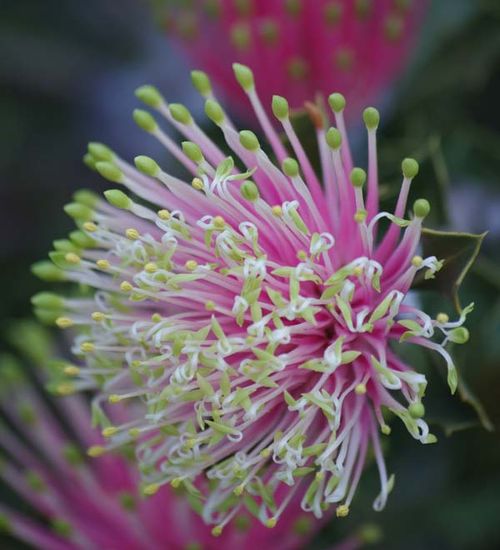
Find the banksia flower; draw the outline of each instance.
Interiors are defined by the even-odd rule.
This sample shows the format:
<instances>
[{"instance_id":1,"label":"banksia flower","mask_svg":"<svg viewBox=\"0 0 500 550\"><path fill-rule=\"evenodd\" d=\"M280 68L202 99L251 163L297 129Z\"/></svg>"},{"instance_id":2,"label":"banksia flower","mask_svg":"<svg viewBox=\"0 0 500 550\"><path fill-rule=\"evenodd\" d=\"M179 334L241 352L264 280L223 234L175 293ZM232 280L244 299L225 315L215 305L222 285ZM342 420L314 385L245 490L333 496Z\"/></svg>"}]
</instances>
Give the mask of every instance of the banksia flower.
<instances>
[{"instance_id":1,"label":"banksia flower","mask_svg":"<svg viewBox=\"0 0 500 550\"><path fill-rule=\"evenodd\" d=\"M425 378L398 355L399 342L433 350L444 359L452 393L458 384L454 363L445 347L448 342L463 343L469 338L463 324L470 307L452 322L446 313L427 314L405 300L416 277L432 278L443 264L438 258L418 255L422 224L431 207L425 199L417 199L407 217L407 197L419 165L412 159L403 160L401 189L394 212L379 211L376 141L378 110L368 107L363 114L368 133L368 170L353 166L343 116L345 99L335 92L328 99L337 127L329 127L329 116L318 107L309 107L316 129L322 176L314 169L290 123L286 98L275 96L271 107L289 142L284 145L264 111L255 89L251 70L235 64L236 77L247 94L268 142L263 146L249 129L238 132L215 99L206 100L207 116L219 127L231 152L230 157L206 136L183 105L167 103L153 87L141 87L136 94L185 136L182 148L169 139L151 113L138 110L134 115L137 124L160 140L194 175L190 185L165 172L151 157L137 156L134 167L101 144L91 144L85 161L107 179L122 187L104 192L106 200L80 193L66 209L80 228L67 240L57 241L50 263L35 264L34 271L46 280L73 281L85 289L82 296L65 297L44 293L33 300L40 317L77 331L73 351L79 362L73 378L60 380L63 392L82 390L96 391L92 409L108 440L102 452L133 446L147 494L167 484L183 487L201 500L203 518L218 532L245 507L272 528L293 500L300 499L302 508L320 518L331 505L339 518L348 514L370 447L380 474L381 491L373 506L382 510L392 486L381 451L380 434L388 435L387 413L400 418L412 437L424 444L436 441L424 419ZM104 402L127 404L133 420L109 422L101 408Z\"/></svg>"},{"instance_id":2,"label":"banksia flower","mask_svg":"<svg viewBox=\"0 0 500 550\"><path fill-rule=\"evenodd\" d=\"M245 116L245 98L235 86L229 61L237 61L248 66L255 72L264 105L269 106L273 94L286 95L292 108L301 108L306 100L314 100L318 91L326 97L333 89L343 93L349 102L351 115L357 116L364 105L378 99L380 94L397 76L407 61L425 12L425 2L406 0L245 0L224 0L185 2L167 1L160 10L160 18L164 18L168 34L188 53L196 65L207 71L241 116ZM210 82L205 74L195 70L192 78L202 93L209 94Z\"/></svg>"},{"instance_id":3,"label":"banksia flower","mask_svg":"<svg viewBox=\"0 0 500 550\"><path fill-rule=\"evenodd\" d=\"M85 452L86 445L91 455L99 454L102 437L91 428L91 420L86 401L81 395L72 395L49 404L23 373L23 369L16 357L2 356L0 360L0 413L0 448L2 455L0 478L15 493L0 504L0 535L7 534L39 550L69 550L79 548L119 550L197 550L252 549L257 544L264 550L278 549L291 550L302 548L322 524L306 515L296 501L286 518L276 529L270 530L245 511L236 516L220 538L215 538L194 509L200 505L198 500L164 485L153 495L146 496L141 491L138 471L125 454L108 455L97 459L90 459ZM354 550L373 538L373 531L365 527L348 539L346 548ZM37 327L25 328L21 329L26 343L33 344L45 338ZM53 364L52 369L74 373L75 366L63 361ZM127 411L114 409L120 419L126 418ZM17 507L15 495L25 502Z\"/></svg>"}]
</instances>

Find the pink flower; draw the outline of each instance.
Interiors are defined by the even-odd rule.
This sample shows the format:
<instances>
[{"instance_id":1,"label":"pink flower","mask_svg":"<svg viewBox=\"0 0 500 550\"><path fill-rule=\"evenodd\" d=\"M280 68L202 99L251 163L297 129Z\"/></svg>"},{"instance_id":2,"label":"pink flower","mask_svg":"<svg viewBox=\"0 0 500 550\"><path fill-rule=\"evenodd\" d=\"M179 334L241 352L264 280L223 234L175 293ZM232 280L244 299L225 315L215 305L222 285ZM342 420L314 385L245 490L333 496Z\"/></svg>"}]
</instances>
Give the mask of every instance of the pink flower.
<instances>
[{"instance_id":1,"label":"pink flower","mask_svg":"<svg viewBox=\"0 0 500 550\"><path fill-rule=\"evenodd\" d=\"M213 1L197 0L176 5L168 4L164 15L168 32L188 53L195 63L208 72L240 115L245 118L246 111L245 98L235 84L231 72L231 62L236 61L249 66L257 76L259 94L266 106L270 105L272 94L285 94L292 108L302 108L305 101L315 99L317 92L327 96L333 89L343 93L349 102L351 116L357 117L365 104L378 100L382 92L393 82L407 62L425 11L426 1L412 2L408 0L317 0L313 1L295 0L220 0Z\"/></svg>"},{"instance_id":2,"label":"pink flower","mask_svg":"<svg viewBox=\"0 0 500 550\"><path fill-rule=\"evenodd\" d=\"M26 504L37 512L38 520L32 514L15 510L11 503L0 503L0 528L7 531L14 537L40 550L67 550L79 548L117 550L222 550L227 549L250 550L257 546L263 550L279 549L290 550L302 548L322 524L306 516L296 501L282 523L273 530L266 528L246 511L239 514L218 539L214 538L198 514L194 512L189 500L166 486L147 499L141 494L138 472L126 457L118 454L106 456L90 462L86 459L82 444L95 450L102 439L90 428L91 421L86 401L77 395L57 400L51 408L35 389L25 380L19 367L2 357L0 371L3 395L0 399L0 408L11 424L0 424L0 447L12 458L2 461L0 477ZM348 539L346 548L357 549L362 542L361 533ZM59 368L70 370L75 368L63 363ZM127 411L115 411L123 420Z\"/></svg>"},{"instance_id":3,"label":"pink flower","mask_svg":"<svg viewBox=\"0 0 500 550\"><path fill-rule=\"evenodd\" d=\"M382 510L392 486L381 450L380 433L390 434L384 413L399 417L415 440L429 444L436 441L423 417L426 379L397 355L398 342L430 348L445 358L451 392L457 388L456 370L445 346L448 342L463 343L469 338L463 324L470 307L455 322L442 312L432 317L405 300L416 275L432 278L443 264L435 257L422 258L418 253L422 224L431 207L425 199L417 200L407 218L407 196L419 166L413 158L402 161L403 182L394 212L380 212L376 150L378 112L373 107L363 111L368 133L368 172L353 166L343 116L345 100L339 93L329 98L337 127L328 127L330 117L316 106L309 109L315 123L322 176L315 171L289 121L287 100L275 95L272 109L290 143L284 146L256 94L252 72L245 66L235 65L236 78L247 94L268 143L263 148L253 131L237 131L214 98L206 100L206 112L220 129L233 156L228 157L200 128L183 105L169 104L149 85L136 91L139 98L166 118L187 139L180 148L166 135L149 112L138 110L133 114L138 125L161 141L194 175L191 186L164 171L150 157L136 156L134 168L103 145L91 143L86 161L109 180L122 184L135 198L116 188L105 192L107 202L84 193L65 209L82 228L66 241L58 241L51 264L37 264L34 271L46 279L67 280L96 290L75 298L44 294L33 299L41 317L77 331L73 352L82 361L72 382L63 381L63 391L95 390L94 413L109 443L98 452L112 451L124 445L133 445L147 494L169 483L204 495L202 515L218 534L247 505L268 527L274 527L289 505L299 499L302 509L320 517L332 506L339 517L347 516L371 446L380 475L381 491L373 506ZM134 420L111 422L100 408L104 401L128 403ZM380 222L389 222L389 228L382 231Z\"/></svg>"}]
</instances>

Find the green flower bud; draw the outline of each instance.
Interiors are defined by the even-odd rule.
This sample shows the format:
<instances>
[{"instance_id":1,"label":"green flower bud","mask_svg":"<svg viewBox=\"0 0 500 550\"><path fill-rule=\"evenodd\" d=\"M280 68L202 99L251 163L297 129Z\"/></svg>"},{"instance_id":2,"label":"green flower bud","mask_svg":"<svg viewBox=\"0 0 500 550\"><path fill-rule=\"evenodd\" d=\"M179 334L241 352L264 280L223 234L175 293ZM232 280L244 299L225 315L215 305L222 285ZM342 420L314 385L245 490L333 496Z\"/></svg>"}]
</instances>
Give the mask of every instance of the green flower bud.
<instances>
[{"instance_id":1,"label":"green flower bud","mask_svg":"<svg viewBox=\"0 0 500 550\"><path fill-rule=\"evenodd\" d=\"M195 88L202 96L206 97L211 93L212 89L210 81L206 73L202 71L198 70L193 70L191 73L191 79L193 84Z\"/></svg>"},{"instance_id":2,"label":"green flower bud","mask_svg":"<svg viewBox=\"0 0 500 550\"><path fill-rule=\"evenodd\" d=\"M112 205L118 208L123 209L128 209L132 206L132 202L130 198L126 194L119 190L115 189L111 189L104 192L105 197L108 202Z\"/></svg>"},{"instance_id":3,"label":"green flower bud","mask_svg":"<svg viewBox=\"0 0 500 550\"><path fill-rule=\"evenodd\" d=\"M470 335L468 329L464 327L458 327L450 331L449 336L450 341L457 344L465 344L469 339Z\"/></svg>"},{"instance_id":4,"label":"green flower bud","mask_svg":"<svg viewBox=\"0 0 500 550\"><path fill-rule=\"evenodd\" d=\"M146 105L153 108L158 108L164 103L164 99L161 94L155 86L149 85L144 85L136 89L135 96Z\"/></svg>"},{"instance_id":5,"label":"green flower bud","mask_svg":"<svg viewBox=\"0 0 500 550\"><path fill-rule=\"evenodd\" d=\"M182 141L182 147L183 151L189 159L198 164L204 161L204 157L200 148L197 144L190 141Z\"/></svg>"},{"instance_id":6,"label":"green flower bud","mask_svg":"<svg viewBox=\"0 0 500 550\"><path fill-rule=\"evenodd\" d=\"M278 95L274 95L272 99L272 110L275 117L279 120L283 120L288 118L289 114L289 105L287 100L283 97Z\"/></svg>"},{"instance_id":7,"label":"green flower bud","mask_svg":"<svg viewBox=\"0 0 500 550\"><path fill-rule=\"evenodd\" d=\"M68 204L64 206L64 211L72 218L78 221L84 222L92 220L94 213L92 209L85 205L80 203L73 202Z\"/></svg>"},{"instance_id":8,"label":"green flower bud","mask_svg":"<svg viewBox=\"0 0 500 550\"><path fill-rule=\"evenodd\" d=\"M74 201L88 207L92 209L95 207L99 200L99 196L91 190L82 189L77 191L73 195Z\"/></svg>"},{"instance_id":9,"label":"green flower bud","mask_svg":"<svg viewBox=\"0 0 500 550\"><path fill-rule=\"evenodd\" d=\"M248 91L254 87L254 78L253 73L250 68L244 65L238 63L234 63L233 68L236 78L238 82L242 87L246 91Z\"/></svg>"},{"instance_id":10,"label":"green flower bud","mask_svg":"<svg viewBox=\"0 0 500 550\"><path fill-rule=\"evenodd\" d=\"M338 93L333 93L329 96L328 100L331 108L335 113L339 113L343 111L345 107L346 103L345 97L342 94Z\"/></svg>"},{"instance_id":11,"label":"green flower bud","mask_svg":"<svg viewBox=\"0 0 500 550\"><path fill-rule=\"evenodd\" d=\"M156 131L158 127L157 123L153 116L149 112L139 109L135 109L133 112L133 118L137 125L142 129L147 132L152 133Z\"/></svg>"},{"instance_id":12,"label":"green flower bud","mask_svg":"<svg viewBox=\"0 0 500 550\"><path fill-rule=\"evenodd\" d=\"M183 105L179 103L173 103L169 105L169 109L170 113L174 119L176 121L184 125L188 125L192 123L192 117L188 109Z\"/></svg>"},{"instance_id":13,"label":"green flower bud","mask_svg":"<svg viewBox=\"0 0 500 550\"><path fill-rule=\"evenodd\" d=\"M66 276L64 272L53 264L52 262L45 260L34 263L31 267L31 272L38 278L46 282L60 282L66 280Z\"/></svg>"},{"instance_id":14,"label":"green flower bud","mask_svg":"<svg viewBox=\"0 0 500 550\"><path fill-rule=\"evenodd\" d=\"M117 183L123 183L123 174L121 170L113 163L104 161L96 162L96 169L102 177L112 182Z\"/></svg>"},{"instance_id":15,"label":"green flower bud","mask_svg":"<svg viewBox=\"0 0 500 550\"><path fill-rule=\"evenodd\" d=\"M260 149L260 145L257 136L252 131L248 130L242 130L239 134L239 139L242 146L246 149L254 152Z\"/></svg>"},{"instance_id":16,"label":"green flower bud","mask_svg":"<svg viewBox=\"0 0 500 550\"><path fill-rule=\"evenodd\" d=\"M378 127L380 120L380 115L377 109L369 107L364 110L363 115L363 119L368 130L376 129Z\"/></svg>"},{"instance_id":17,"label":"green flower bud","mask_svg":"<svg viewBox=\"0 0 500 550\"><path fill-rule=\"evenodd\" d=\"M134 162L137 169L141 172L151 177L155 177L159 174L161 170L158 164L152 158L142 155L141 155L134 158Z\"/></svg>"},{"instance_id":18,"label":"green flower bud","mask_svg":"<svg viewBox=\"0 0 500 550\"><path fill-rule=\"evenodd\" d=\"M40 292L31 297L31 301L32 305L39 308L50 310L56 310L60 313L64 308L64 299L58 295L53 293L47 292Z\"/></svg>"},{"instance_id":19,"label":"green flower bud","mask_svg":"<svg viewBox=\"0 0 500 550\"><path fill-rule=\"evenodd\" d=\"M425 199L419 199L415 201L413 209L414 211L415 216L419 218L424 218L429 214L430 210L430 206L429 202Z\"/></svg>"},{"instance_id":20,"label":"green flower bud","mask_svg":"<svg viewBox=\"0 0 500 550\"><path fill-rule=\"evenodd\" d=\"M286 175L293 178L294 177L298 176L299 172L299 165L297 161L295 159L291 158L285 158L282 164L282 169L285 174Z\"/></svg>"},{"instance_id":21,"label":"green flower bud","mask_svg":"<svg viewBox=\"0 0 500 550\"><path fill-rule=\"evenodd\" d=\"M101 143L95 142L90 142L87 147L88 149L88 153L97 161L106 161L110 162L114 160L115 154L109 147Z\"/></svg>"},{"instance_id":22,"label":"green flower bud","mask_svg":"<svg viewBox=\"0 0 500 550\"><path fill-rule=\"evenodd\" d=\"M327 131L326 135L326 139L327 143L331 148L335 150L339 149L342 143L342 138L340 133L337 128L332 127Z\"/></svg>"},{"instance_id":23,"label":"green flower bud","mask_svg":"<svg viewBox=\"0 0 500 550\"><path fill-rule=\"evenodd\" d=\"M402 162L402 171L405 178L413 179L418 174L419 170L419 166L418 162L414 159L410 158L405 158Z\"/></svg>"},{"instance_id":24,"label":"green flower bud","mask_svg":"<svg viewBox=\"0 0 500 550\"><path fill-rule=\"evenodd\" d=\"M211 119L215 124L220 125L223 123L225 116L223 111L219 103L214 100L209 99L205 103L205 112L209 119Z\"/></svg>"},{"instance_id":25,"label":"green flower bud","mask_svg":"<svg viewBox=\"0 0 500 550\"><path fill-rule=\"evenodd\" d=\"M366 173L363 169L355 167L352 171L350 177L351 182L354 187L363 187L366 181L366 177L367 177Z\"/></svg>"},{"instance_id":26,"label":"green flower bud","mask_svg":"<svg viewBox=\"0 0 500 550\"><path fill-rule=\"evenodd\" d=\"M256 184L253 181L247 180L242 183L240 188L240 192L244 199L253 202L257 200L260 196L258 188Z\"/></svg>"}]
</instances>

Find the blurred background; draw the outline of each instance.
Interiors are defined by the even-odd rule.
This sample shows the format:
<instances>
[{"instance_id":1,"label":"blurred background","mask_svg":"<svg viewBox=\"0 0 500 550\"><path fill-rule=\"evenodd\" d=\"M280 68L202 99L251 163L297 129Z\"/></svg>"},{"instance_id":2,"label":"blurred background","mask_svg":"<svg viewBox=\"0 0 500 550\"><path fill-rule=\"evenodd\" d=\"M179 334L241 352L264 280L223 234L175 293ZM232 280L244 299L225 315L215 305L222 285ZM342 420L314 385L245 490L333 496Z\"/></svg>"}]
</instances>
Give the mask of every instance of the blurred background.
<instances>
[{"instance_id":1,"label":"blurred background","mask_svg":"<svg viewBox=\"0 0 500 550\"><path fill-rule=\"evenodd\" d=\"M500 4L497 0L433 0L413 62L391 92L391 101L384 101L383 122L379 132L381 177L389 200L398 184L400 160L411 155L421 162L418 193L435 205L429 227L478 232L489 231L480 255L461 289L462 304L475 300L476 308L470 318L471 340L457 355L461 372L472 392L480 399L496 432L480 426L473 408L451 400L441 379L428 401L440 440L437 445L421 447L398 428L387 463L397 474L396 486L384 514L372 512L370 500L376 492L376 478L364 480L349 518L326 529L322 540L333 540L365 523L377 523L384 537L374 548L493 550L500 547L500 326ZM67 233L74 225L61 209L81 186L103 191L103 181L80 161L89 140L103 141L129 159L140 153L160 156L157 144L137 128L130 115L137 103L132 90L144 83L156 84L170 100L183 101L195 114L202 112L202 104L189 83L189 63L175 46L168 43L146 0L0 0L0 261L1 307L0 343L9 350L8 329L15 320L30 316L30 296L46 286L31 275L30 264L46 256L53 240Z\"/></svg>"}]
</instances>

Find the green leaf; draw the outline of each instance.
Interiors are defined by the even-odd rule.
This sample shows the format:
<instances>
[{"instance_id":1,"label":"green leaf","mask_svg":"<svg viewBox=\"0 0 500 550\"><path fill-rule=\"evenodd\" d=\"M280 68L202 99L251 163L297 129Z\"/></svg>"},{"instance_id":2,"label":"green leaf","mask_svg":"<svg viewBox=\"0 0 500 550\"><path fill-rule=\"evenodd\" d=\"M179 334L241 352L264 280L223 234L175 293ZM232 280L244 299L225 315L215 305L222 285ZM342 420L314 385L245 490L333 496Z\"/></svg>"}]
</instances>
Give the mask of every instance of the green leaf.
<instances>
[{"instance_id":1,"label":"green leaf","mask_svg":"<svg viewBox=\"0 0 500 550\"><path fill-rule=\"evenodd\" d=\"M443 294L452 301L458 312L462 311L458 295L459 288L478 255L484 238L487 233L477 234L441 231L424 228L422 232L423 253L424 257L435 256L440 260L444 260L443 268L437 273L434 279L424 280L424 269L419 273L414 282L414 288L429 290L435 290Z\"/></svg>"}]
</instances>

